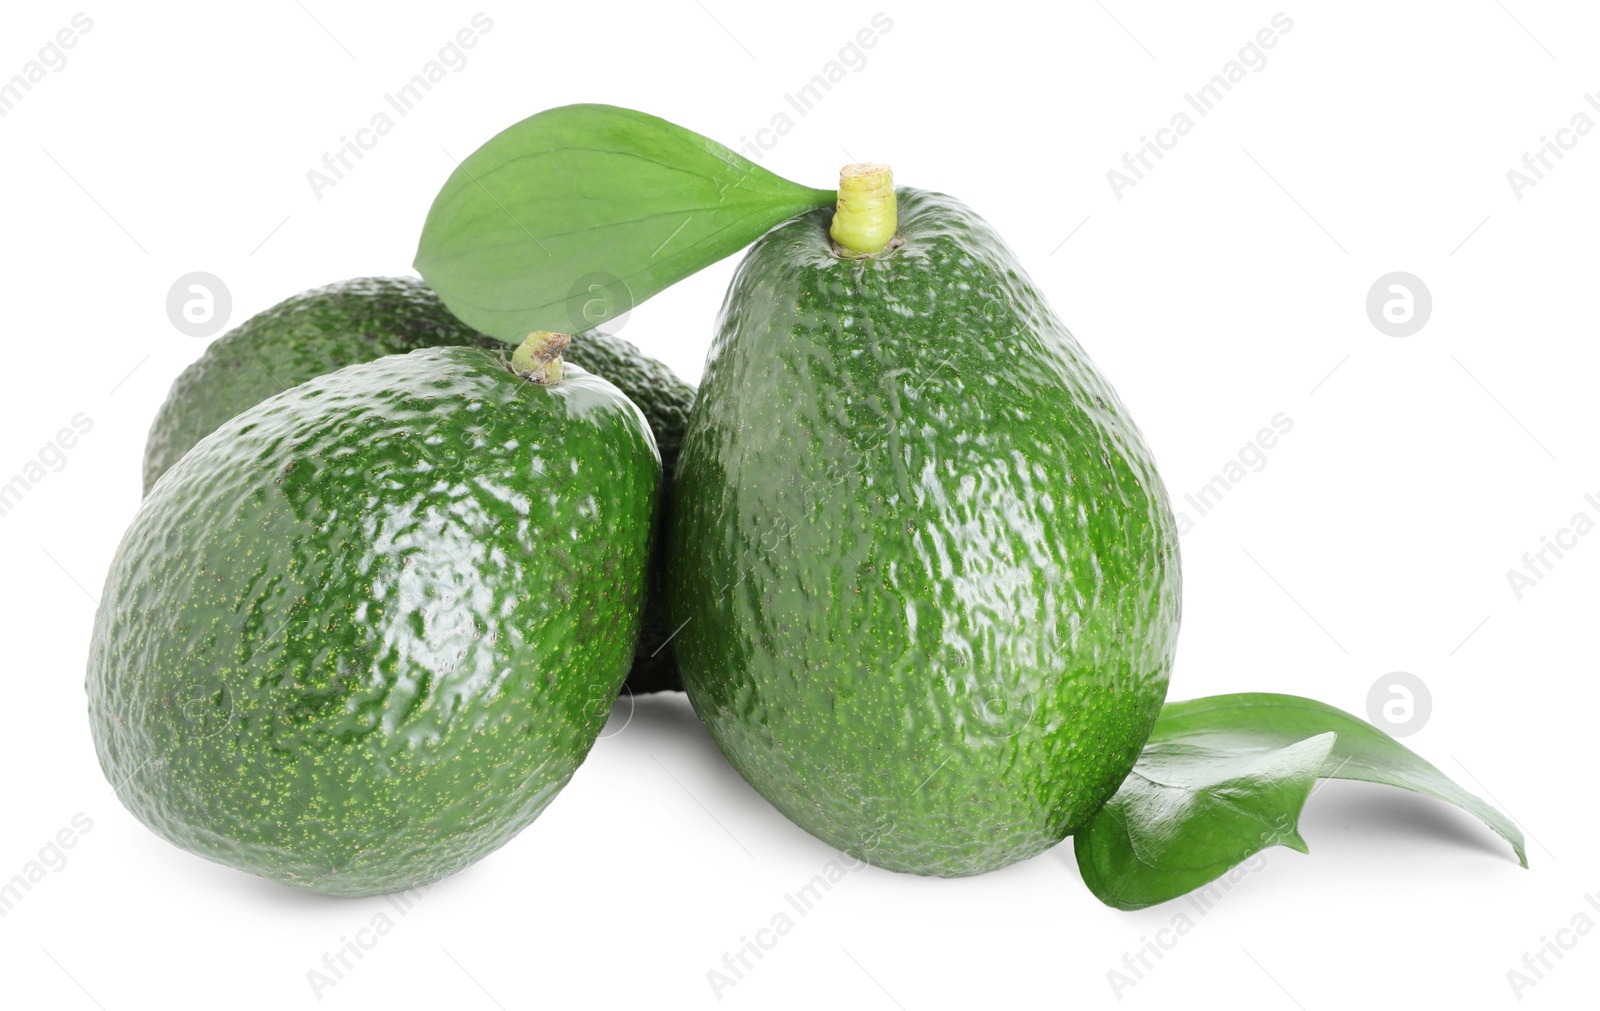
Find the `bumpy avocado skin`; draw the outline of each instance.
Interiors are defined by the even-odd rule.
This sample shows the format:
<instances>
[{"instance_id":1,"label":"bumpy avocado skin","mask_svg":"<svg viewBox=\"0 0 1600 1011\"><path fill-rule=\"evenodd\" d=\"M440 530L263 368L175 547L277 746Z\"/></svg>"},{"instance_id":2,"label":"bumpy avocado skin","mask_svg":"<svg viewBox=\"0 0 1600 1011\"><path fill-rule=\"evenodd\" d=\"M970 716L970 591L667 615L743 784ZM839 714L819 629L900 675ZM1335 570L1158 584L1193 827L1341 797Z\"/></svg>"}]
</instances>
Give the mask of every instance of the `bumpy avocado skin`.
<instances>
[{"instance_id":1,"label":"bumpy avocado skin","mask_svg":"<svg viewBox=\"0 0 1600 1011\"><path fill-rule=\"evenodd\" d=\"M347 366L426 347L455 346L505 347L459 322L421 280L404 277L361 277L306 291L262 311L207 346L202 355L177 378L151 426L144 457L144 493L148 494L158 478L199 440L236 415L275 394Z\"/></svg>"},{"instance_id":2,"label":"bumpy avocado skin","mask_svg":"<svg viewBox=\"0 0 1600 1011\"><path fill-rule=\"evenodd\" d=\"M386 357L308 381L226 422L173 466L144 501L111 566L95 624L87 677L91 729L105 775L127 807L156 833L200 855L305 889L365 896L410 887L456 872L504 843L541 813L589 752L629 668L641 617L660 475L655 443L639 410L608 382L570 366L560 384L542 388L518 379L489 351L451 346Z\"/></svg>"},{"instance_id":3,"label":"bumpy avocado skin","mask_svg":"<svg viewBox=\"0 0 1600 1011\"><path fill-rule=\"evenodd\" d=\"M903 188L899 193L901 246L862 260L831 252L826 209L773 229L748 252L730 288L683 445L669 545L669 602L682 628L674 642L690 700L725 754L748 781L797 824L835 847L885 868L946 877L1000 868L1054 846L1103 804L1129 772L1164 700L1179 625L1180 579L1177 529L1151 455L1119 401L988 224L945 195Z\"/></svg>"},{"instance_id":4,"label":"bumpy avocado skin","mask_svg":"<svg viewBox=\"0 0 1600 1011\"><path fill-rule=\"evenodd\" d=\"M634 345L618 337L591 331L574 336L564 359L611 381L640 408L650 425L660 453L663 472L663 489L658 530L665 531L674 499L674 474L688 417L697 390L676 376L668 366L640 352ZM666 603L664 551L658 551L650 570L650 592L632 669L626 681L626 690L634 694L683 689L671 641L673 628Z\"/></svg>"},{"instance_id":5,"label":"bumpy avocado skin","mask_svg":"<svg viewBox=\"0 0 1600 1011\"><path fill-rule=\"evenodd\" d=\"M195 444L232 417L275 394L348 365L433 346L474 346L509 351L508 346L461 323L423 281L406 277L360 277L304 292L261 312L207 346L203 354L178 377L152 424L144 454L144 494ZM666 366L619 337L593 332L576 335L564 359L608 380L638 405L650 424L659 447L668 486L662 504L670 508L670 482L695 388L679 378ZM662 570L656 565L651 574L652 593L627 689L636 694L682 688L669 641L671 628L660 592Z\"/></svg>"}]
</instances>

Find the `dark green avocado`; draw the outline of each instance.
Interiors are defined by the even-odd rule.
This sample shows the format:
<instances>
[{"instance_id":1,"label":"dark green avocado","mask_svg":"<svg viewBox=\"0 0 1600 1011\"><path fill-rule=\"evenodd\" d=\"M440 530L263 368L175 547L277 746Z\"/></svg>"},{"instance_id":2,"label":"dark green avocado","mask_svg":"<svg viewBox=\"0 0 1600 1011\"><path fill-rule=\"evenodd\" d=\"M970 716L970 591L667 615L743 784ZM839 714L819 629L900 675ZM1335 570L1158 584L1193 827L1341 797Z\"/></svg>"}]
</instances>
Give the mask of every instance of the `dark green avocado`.
<instances>
[{"instance_id":1,"label":"dark green avocado","mask_svg":"<svg viewBox=\"0 0 1600 1011\"><path fill-rule=\"evenodd\" d=\"M175 381L148 434L144 460L144 493L148 494L160 476L200 440L232 417L277 393L350 365L426 347L455 345L501 348L506 346L461 324L422 281L406 277L360 277L303 292L260 312L216 340Z\"/></svg>"},{"instance_id":2,"label":"dark green avocado","mask_svg":"<svg viewBox=\"0 0 1600 1011\"><path fill-rule=\"evenodd\" d=\"M945 876L976 874L1030 857L1058 843L1100 807L1129 773L1164 700L1180 621L1178 532L1151 455L1123 406L989 225L948 195L900 189L898 244L861 258L842 256L829 240L830 209L807 214L769 232L749 250L730 285L683 445L669 541L668 596L679 631L674 643L690 700L721 749L747 781L797 824L837 848L887 869Z\"/></svg>"},{"instance_id":3,"label":"dark green avocado","mask_svg":"<svg viewBox=\"0 0 1600 1011\"><path fill-rule=\"evenodd\" d=\"M564 359L611 381L641 409L654 434L662 462L663 488L659 522L664 533L675 495L674 473L696 388L680 379L667 365L640 352L634 345L616 336L591 331L574 336ZM626 682L627 691L637 694L683 689L671 642L674 625L670 622L666 603L664 552L658 552L650 571L649 597L633 665Z\"/></svg>"},{"instance_id":4,"label":"dark green avocado","mask_svg":"<svg viewBox=\"0 0 1600 1011\"><path fill-rule=\"evenodd\" d=\"M205 352L178 377L152 423L144 454L144 491L148 495L158 479L198 441L237 414L279 392L352 364L430 346L473 346L510 351L508 346L461 323L423 281L407 277L360 277L304 292L261 312L207 346ZM576 336L564 355L566 361L612 382L642 410L656 437L668 483L664 504L670 504L670 481L695 388L621 338L591 331ZM671 629L659 596L652 596L627 688L635 693L682 689L668 641ZM654 567L651 576L652 589L661 583L660 568Z\"/></svg>"},{"instance_id":5,"label":"dark green avocado","mask_svg":"<svg viewBox=\"0 0 1600 1011\"><path fill-rule=\"evenodd\" d=\"M171 467L147 496L112 561L95 624L87 677L91 729L105 775L129 810L159 835L201 856L296 886L334 894L367 895L415 886L458 871L506 842L544 810L590 750L630 666L642 614L661 472L654 440L638 408L609 382L571 366L550 386L513 376L500 353L447 346L385 357L304 382L229 419Z\"/></svg>"}]
</instances>

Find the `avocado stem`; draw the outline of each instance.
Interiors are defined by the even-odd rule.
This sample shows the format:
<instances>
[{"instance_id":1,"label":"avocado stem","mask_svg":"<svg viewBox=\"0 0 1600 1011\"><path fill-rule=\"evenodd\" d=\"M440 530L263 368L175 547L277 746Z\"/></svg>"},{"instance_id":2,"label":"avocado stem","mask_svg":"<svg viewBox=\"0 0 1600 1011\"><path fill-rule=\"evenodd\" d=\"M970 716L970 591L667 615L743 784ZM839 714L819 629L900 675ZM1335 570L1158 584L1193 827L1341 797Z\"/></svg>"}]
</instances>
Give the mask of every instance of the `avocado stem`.
<instances>
[{"instance_id":1,"label":"avocado stem","mask_svg":"<svg viewBox=\"0 0 1600 1011\"><path fill-rule=\"evenodd\" d=\"M563 366L562 354L570 344L570 335L541 330L530 333L512 355L510 369L518 376L541 385L553 385L561 380Z\"/></svg>"},{"instance_id":2,"label":"avocado stem","mask_svg":"<svg viewBox=\"0 0 1600 1011\"><path fill-rule=\"evenodd\" d=\"M897 226L897 203L894 191L892 172L889 166L872 163L855 163L841 168L836 210L830 228L830 236L847 256L865 256L886 248L894 238Z\"/></svg>"}]
</instances>

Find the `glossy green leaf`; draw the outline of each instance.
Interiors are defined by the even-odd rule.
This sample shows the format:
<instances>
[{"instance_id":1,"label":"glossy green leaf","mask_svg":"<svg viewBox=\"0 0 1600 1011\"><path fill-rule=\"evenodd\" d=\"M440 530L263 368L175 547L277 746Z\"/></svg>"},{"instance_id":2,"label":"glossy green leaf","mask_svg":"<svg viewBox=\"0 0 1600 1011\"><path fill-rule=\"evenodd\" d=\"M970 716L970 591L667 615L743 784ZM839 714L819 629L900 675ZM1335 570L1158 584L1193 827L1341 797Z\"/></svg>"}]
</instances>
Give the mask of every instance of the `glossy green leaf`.
<instances>
[{"instance_id":1,"label":"glossy green leaf","mask_svg":"<svg viewBox=\"0 0 1600 1011\"><path fill-rule=\"evenodd\" d=\"M1254 749L1280 747L1315 733L1336 732L1339 738L1320 778L1335 778L1384 784L1428 795L1455 805L1473 814L1510 844L1524 868L1527 863L1523 834L1509 818L1481 799L1458 786L1440 770L1373 725L1327 704L1300 697L1266 693L1241 693L1167 704L1156 729L1162 741L1197 743L1217 748Z\"/></svg>"},{"instance_id":2,"label":"glossy green leaf","mask_svg":"<svg viewBox=\"0 0 1600 1011\"><path fill-rule=\"evenodd\" d=\"M512 342L537 329L576 333L620 314L673 283L743 248L775 225L805 211L835 203L835 191L806 188L771 173L708 138L643 113L605 105L571 105L541 112L502 131L460 163L434 200L423 229L414 265L460 320L486 333Z\"/></svg>"},{"instance_id":3,"label":"glossy green leaf","mask_svg":"<svg viewBox=\"0 0 1600 1011\"><path fill-rule=\"evenodd\" d=\"M1138 909L1171 899L1209 882L1264 848L1280 844L1306 852L1297 828L1299 815L1315 779L1338 778L1392 785L1447 801L1472 813L1509 842L1524 868L1527 864L1523 835L1505 815L1455 784L1438 769L1367 722L1314 700L1278 694L1244 693L1167 704L1135 768L1114 797L1075 835L1075 853L1085 881L1097 897L1115 908Z\"/></svg>"},{"instance_id":4,"label":"glossy green leaf","mask_svg":"<svg viewBox=\"0 0 1600 1011\"><path fill-rule=\"evenodd\" d=\"M1304 853L1307 848L1297 829L1298 816L1334 744L1335 734L1322 734L1278 750L1238 752L1182 743L1151 742L1116 795L1074 836L1075 853L1086 884L1104 903L1120 909L1137 909L1170 899L1210 882L1262 849L1281 843Z\"/></svg>"}]
</instances>

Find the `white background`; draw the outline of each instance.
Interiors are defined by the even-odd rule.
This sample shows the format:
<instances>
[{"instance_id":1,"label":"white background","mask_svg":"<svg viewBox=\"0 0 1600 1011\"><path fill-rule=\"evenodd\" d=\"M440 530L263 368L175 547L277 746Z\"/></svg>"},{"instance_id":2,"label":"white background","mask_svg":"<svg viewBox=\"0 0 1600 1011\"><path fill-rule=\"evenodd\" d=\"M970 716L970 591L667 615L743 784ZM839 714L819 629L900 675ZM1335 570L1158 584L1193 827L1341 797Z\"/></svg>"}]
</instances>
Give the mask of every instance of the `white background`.
<instances>
[{"instance_id":1,"label":"white background","mask_svg":"<svg viewBox=\"0 0 1600 1011\"><path fill-rule=\"evenodd\" d=\"M1600 498L1594 446L1594 234L1600 133L1588 135L1518 200L1506 172L1590 105L1600 17L1590 6L1518 0L1426 4L1136 6L1124 0L1037 5L656 2L649 5L285 3L83 7L94 26L0 121L0 273L6 290L0 481L20 472L78 411L94 426L0 521L4 663L0 880L20 871L80 812L93 826L0 922L0 999L6 1006L339 1007L1165 1007L1513 1006L1507 972L1600 897L1594 785L1597 698L1593 638L1600 536L1587 536L1518 600L1505 574ZM680 696L622 709L566 792L515 842L396 913L383 899L337 900L295 892L177 851L128 816L101 777L88 732L82 677L94 601L119 536L138 506L142 439L171 381L203 348L167 319L167 288L189 270L212 271L232 290L234 323L300 290L350 276L408 272L424 212L457 159L526 114L580 100L639 107L739 147L781 111L795 122L760 163L818 187L854 158L890 162L899 182L955 193L994 223L1125 401L1153 448L1177 507L1196 522L1182 539L1186 606L1172 698L1250 689L1301 693L1364 715L1371 686L1390 671L1412 672L1431 689L1432 718L1406 742L1473 791L1494 797L1529 832L1530 872L1493 835L1454 808L1380 788L1334 782L1312 798L1302 824L1312 856L1279 849L1204 917L1180 902L1134 914L1104 908L1081 885L1069 846L975 880L931 880L869 869L848 875L718 1002L706 976L837 854L785 821L728 767ZM698 376L732 258L634 310L622 333L693 380ZM494 24L453 72L319 200L305 176L482 9ZM1413 337L1386 337L1365 313L1368 287L1396 269L1416 274L1432 292L1433 316ZM80 8L47 0L0 15L0 80L19 71ZM1520 996L1527 1007L1570 1007L1600 986L1598 929ZM1294 26L1207 117L1183 102L1282 9ZM1280 411L1294 428L1207 516L1183 503ZM804 117L784 102L881 11L893 21L866 59ZM1182 109L1196 124L1142 182L1115 195L1105 173ZM383 910L396 926L319 1000L306 974ZM1195 926L1119 996L1106 974L1183 911Z\"/></svg>"}]
</instances>

